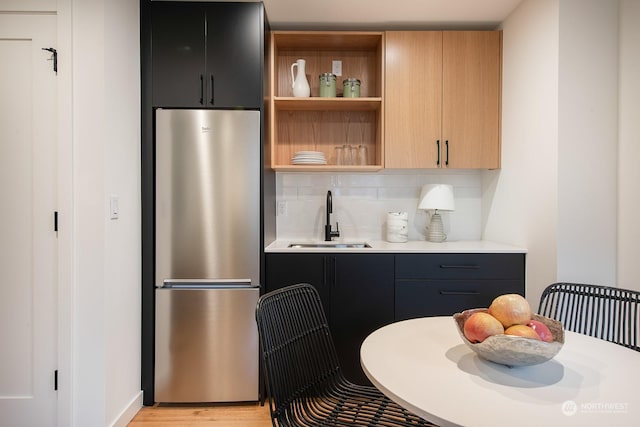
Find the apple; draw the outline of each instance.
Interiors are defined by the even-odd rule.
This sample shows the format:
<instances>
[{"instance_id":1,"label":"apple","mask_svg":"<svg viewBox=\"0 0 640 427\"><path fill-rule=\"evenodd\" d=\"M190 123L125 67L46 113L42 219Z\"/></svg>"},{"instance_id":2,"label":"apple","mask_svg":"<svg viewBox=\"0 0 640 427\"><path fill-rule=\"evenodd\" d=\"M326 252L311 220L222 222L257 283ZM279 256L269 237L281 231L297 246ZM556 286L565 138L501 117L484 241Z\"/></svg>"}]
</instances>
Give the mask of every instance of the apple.
<instances>
[{"instance_id":1,"label":"apple","mask_svg":"<svg viewBox=\"0 0 640 427\"><path fill-rule=\"evenodd\" d=\"M548 342L553 342L553 337L552 333L548 327L543 323L539 321L531 319L527 325L535 331L540 337L542 341Z\"/></svg>"},{"instance_id":2,"label":"apple","mask_svg":"<svg viewBox=\"0 0 640 427\"><path fill-rule=\"evenodd\" d=\"M517 336L535 339L540 341L541 339L537 332L529 326L517 324L510 327L506 328L504 334L507 335Z\"/></svg>"},{"instance_id":3,"label":"apple","mask_svg":"<svg viewBox=\"0 0 640 427\"><path fill-rule=\"evenodd\" d=\"M502 323L503 327L507 328L513 325L526 325L531 319L532 314L530 306L525 298L518 294L504 294L495 298L489 307L488 312Z\"/></svg>"},{"instance_id":4,"label":"apple","mask_svg":"<svg viewBox=\"0 0 640 427\"><path fill-rule=\"evenodd\" d=\"M483 341L490 336L504 333L504 328L500 322L496 318L485 312L475 312L465 321L463 329L465 337L472 343L478 343Z\"/></svg>"}]
</instances>

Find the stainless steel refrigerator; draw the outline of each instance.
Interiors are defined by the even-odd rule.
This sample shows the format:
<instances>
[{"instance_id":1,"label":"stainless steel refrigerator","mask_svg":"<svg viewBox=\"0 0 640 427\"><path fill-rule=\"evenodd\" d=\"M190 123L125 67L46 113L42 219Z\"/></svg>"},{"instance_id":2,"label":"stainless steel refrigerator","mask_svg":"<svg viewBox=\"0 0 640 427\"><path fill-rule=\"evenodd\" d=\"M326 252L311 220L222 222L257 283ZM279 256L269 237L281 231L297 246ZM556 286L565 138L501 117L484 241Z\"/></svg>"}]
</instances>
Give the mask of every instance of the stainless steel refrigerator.
<instances>
[{"instance_id":1,"label":"stainless steel refrigerator","mask_svg":"<svg viewBox=\"0 0 640 427\"><path fill-rule=\"evenodd\" d=\"M254 314L260 286L260 179L261 170L260 112L235 110L173 110L157 109L156 114L155 154L156 158L155 193L156 198L155 237L156 330L155 337L155 401L160 402L225 402L258 400L258 340Z\"/></svg>"}]
</instances>

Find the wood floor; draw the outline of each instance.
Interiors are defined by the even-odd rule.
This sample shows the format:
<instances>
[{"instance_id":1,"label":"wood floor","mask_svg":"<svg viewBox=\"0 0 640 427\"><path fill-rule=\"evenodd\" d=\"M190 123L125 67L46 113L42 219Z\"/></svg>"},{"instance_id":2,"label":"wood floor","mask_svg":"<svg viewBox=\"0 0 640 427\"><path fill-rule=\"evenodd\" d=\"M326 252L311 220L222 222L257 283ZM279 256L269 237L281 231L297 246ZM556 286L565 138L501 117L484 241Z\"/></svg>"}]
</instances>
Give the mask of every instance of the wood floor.
<instances>
[{"instance_id":1,"label":"wood floor","mask_svg":"<svg viewBox=\"0 0 640 427\"><path fill-rule=\"evenodd\" d=\"M222 406L196 406L166 405L160 406L156 405L142 408L128 425L128 427L217 427L272 427L269 412L268 404L261 406L257 404L249 404Z\"/></svg>"}]
</instances>

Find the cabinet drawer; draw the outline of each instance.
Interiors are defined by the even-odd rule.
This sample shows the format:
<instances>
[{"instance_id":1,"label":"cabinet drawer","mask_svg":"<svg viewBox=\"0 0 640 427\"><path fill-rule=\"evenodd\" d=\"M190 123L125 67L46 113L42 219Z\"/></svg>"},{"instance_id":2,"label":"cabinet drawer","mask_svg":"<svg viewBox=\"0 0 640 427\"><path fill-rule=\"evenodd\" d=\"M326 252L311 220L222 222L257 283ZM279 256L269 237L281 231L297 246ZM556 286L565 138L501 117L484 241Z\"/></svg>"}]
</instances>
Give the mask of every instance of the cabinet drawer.
<instances>
[{"instance_id":1,"label":"cabinet drawer","mask_svg":"<svg viewBox=\"0 0 640 427\"><path fill-rule=\"evenodd\" d=\"M524 279L525 254L404 254L396 256L396 279Z\"/></svg>"},{"instance_id":2,"label":"cabinet drawer","mask_svg":"<svg viewBox=\"0 0 640 427\"><path fill-rule=\"evenodd\" d=\"M488 307L496 296L507 293L516 293L524 295L524 282L520 280L475 280L471 281L463 280L437 280L433 281L415 280L396 280L395 293L395 321L418 317L435 316L447 316L471 308Z\"/></svg>"}]
</instances>

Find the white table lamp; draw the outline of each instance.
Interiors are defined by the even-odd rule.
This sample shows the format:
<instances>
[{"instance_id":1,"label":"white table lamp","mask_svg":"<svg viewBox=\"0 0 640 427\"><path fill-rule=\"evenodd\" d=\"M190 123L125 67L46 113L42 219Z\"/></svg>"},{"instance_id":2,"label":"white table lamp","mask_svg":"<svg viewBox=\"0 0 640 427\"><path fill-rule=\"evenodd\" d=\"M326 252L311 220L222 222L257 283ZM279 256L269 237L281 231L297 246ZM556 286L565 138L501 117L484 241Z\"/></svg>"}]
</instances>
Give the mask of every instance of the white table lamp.
<instances>
[{"instance_id":1,"label":"white table lamp","mask_svg":"<svg viewBox=\"0 0 640 427\"><path fill-rule=\"evenodd\" d=\"M451 185L439 184L428 184L423 186L419 201L418 209L429 210L434 212L431 216L431 221L427 228L427 240L434 242L441 242L447 239L443 226L442 219L438 211L455 211L455 206L453 192L453 188Z\"/></svg>"}]
</instances>

